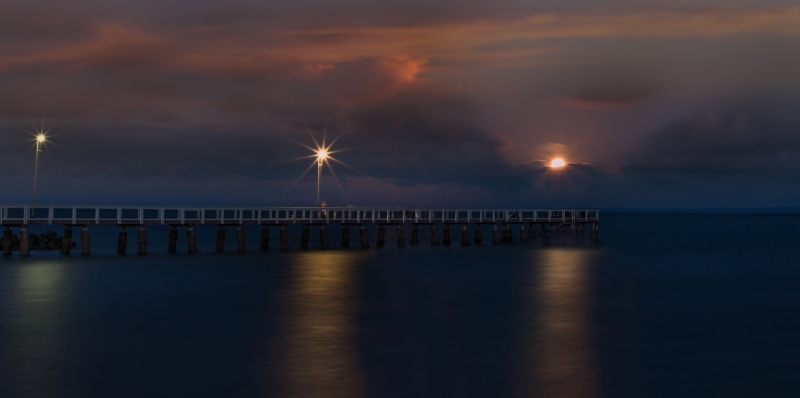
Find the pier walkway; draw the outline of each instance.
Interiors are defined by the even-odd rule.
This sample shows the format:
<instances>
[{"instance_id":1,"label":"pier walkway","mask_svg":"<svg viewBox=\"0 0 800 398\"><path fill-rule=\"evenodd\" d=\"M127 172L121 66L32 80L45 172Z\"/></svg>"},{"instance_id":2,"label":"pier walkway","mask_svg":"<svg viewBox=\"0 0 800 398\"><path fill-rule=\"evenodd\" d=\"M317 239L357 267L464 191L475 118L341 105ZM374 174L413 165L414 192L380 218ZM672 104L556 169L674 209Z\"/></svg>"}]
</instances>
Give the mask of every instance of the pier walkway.
<instances>
[{"instance_id":1,"label":"pier walkway","mask_svg":"<svg viewBox=\"0 0 800 398\"><path fill-rule=\"evenodd\" d=\"M225 226L237 226L238 251L245 251L243 224L262 224L262 250L268 250L270 226L280 227L281 250L288 250L287 224L303 224L301 247L308 248L309 226L319 226L322 248L328 248L326 225L336 223L343 225L342 247L349 247L349 226L360 226L361 248L370 247L365 224L377 224L379 229L376 246L384 246L386 225L397 225L397 245L405 247L404 225L412 225L410 245L418 244L418 226L423 225L431 227L431 245L450 245L450 225L462 225L461 245L481 244L480 227L475 231L475 240L470 240L467 231L467 224L493 224L493 243L513 241L510 225L519 225L520 241L529 242L531 237L541 236L544 244L549 243L549 231L570 229L582 234L586 226L591 226L591 238L596 241L600 212L596 209L467 209L356 207L202 207L31 205L0 205L0 225L4 226L3 251L6 256L16 249L12 227L20 228L18 243L21 255L29 256L28 225L65 225L64 235L57 240L63 253L70 253L73 226L81 227L81 254L89 254L89 225L120 225L119 252L126 253L127 227L139 227L139 254L146 253L146 226L155 224L170 226L169 251L174 253L178 227L186 227L189 252L197 252L193 228L197 225L219 225L220 229L217 238L219 251L224 242ZM443 239L438 238L437 224L443 224ZM529 225L528 233L524 226Z\"/></svg>"}]
</instances>

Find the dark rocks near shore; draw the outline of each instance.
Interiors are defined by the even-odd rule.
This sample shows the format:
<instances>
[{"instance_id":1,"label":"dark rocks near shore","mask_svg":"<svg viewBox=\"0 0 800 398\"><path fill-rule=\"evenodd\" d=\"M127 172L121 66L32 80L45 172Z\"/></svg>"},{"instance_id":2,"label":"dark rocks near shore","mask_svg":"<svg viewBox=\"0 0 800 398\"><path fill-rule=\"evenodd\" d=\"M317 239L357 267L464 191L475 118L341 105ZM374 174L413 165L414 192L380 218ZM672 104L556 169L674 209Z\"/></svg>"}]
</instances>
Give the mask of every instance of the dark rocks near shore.
<instances>
[{"instance_id":1,"label":"dark rocks near shore","mask_svg":"<svg viewBox=\"0 0 800 398\"><path fill-rule=\"evenodd\" d=\"M55 231L49 230L40 234L28 232L31 251L32 250L37 250L41 251L50 250L60 250L63 239L63 236L58 235ZM12 234L12 251L20 251L20 239L18 234ZM76 243L72 242L71 246L76 248Z\"/></svg>"}]
</instances>

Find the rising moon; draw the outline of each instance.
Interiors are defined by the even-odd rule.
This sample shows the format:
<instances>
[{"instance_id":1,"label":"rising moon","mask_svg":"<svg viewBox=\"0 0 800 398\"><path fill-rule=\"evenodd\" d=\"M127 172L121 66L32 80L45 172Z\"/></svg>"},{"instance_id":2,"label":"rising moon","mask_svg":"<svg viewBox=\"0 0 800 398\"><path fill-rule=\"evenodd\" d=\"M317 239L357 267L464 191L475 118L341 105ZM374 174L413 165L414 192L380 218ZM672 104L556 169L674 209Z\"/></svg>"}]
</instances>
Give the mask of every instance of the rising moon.
<instances>
[{"instance_id":1,"label":"rising moon","mask_svg":"<svg viewBox=\"0 0 800 398\"><path fill-rule=\"evenodd\" d=\"M564 167L566 163L565 162L562 158L556 158L551 161L550 166L552 168L559 168Z\"/></svg>"}]
</instances>

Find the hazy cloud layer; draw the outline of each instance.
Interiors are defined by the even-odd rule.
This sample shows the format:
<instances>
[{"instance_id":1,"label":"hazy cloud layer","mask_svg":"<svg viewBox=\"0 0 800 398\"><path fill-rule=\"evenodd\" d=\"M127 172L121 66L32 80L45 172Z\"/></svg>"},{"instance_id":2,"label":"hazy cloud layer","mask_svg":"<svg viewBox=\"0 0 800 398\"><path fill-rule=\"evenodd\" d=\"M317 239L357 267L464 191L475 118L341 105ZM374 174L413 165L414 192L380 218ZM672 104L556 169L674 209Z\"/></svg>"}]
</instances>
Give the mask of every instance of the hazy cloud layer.
<instances>
[{"instance_id":1,"label":"hazy cloud layer","mask_svg":"<svg viewBox=\"0 0 800 398\"><path fill-rule=\"evenodd\" d=\"M201 202L309 202L313 188L311 177L292 185L310 161L291 161L309 154L297 141L310 145L309 129L319 137L327 127L345 151L336 156L354 169L333 164L344 193L331 178L324 187L333 202L412 204L482 203L488 205L552 202L608 206L683 206L699 203L738 206L782 206L800 199L800 123L796 117L800 80L800 7L789 1L682 2L586 1L511 1L411 2L319 1L306 2L216 1L78 1L0 1L0 154L7 165L0 173L0 183L9 188L0 202L25 201L30 184L32 124L51 126L52 140L42 158L42 195L49 201L182 200L188 195ZM541 163L559 155L574 163L559 177ZM237 198L223 192L241 191Z\"/></svg>"}]
</instances>

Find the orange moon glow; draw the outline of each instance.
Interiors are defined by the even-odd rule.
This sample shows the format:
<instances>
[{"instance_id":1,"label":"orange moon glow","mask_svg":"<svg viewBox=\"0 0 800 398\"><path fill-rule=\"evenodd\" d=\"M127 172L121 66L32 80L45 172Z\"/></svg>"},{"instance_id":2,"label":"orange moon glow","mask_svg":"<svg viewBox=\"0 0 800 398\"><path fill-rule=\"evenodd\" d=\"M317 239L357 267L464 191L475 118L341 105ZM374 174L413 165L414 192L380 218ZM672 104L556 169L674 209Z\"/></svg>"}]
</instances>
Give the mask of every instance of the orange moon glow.
<instances>
[{"instance_id":1,"label":"orange moon glow","mask_svg":"<svg viewBox=\"0 0 800 398\"><path fill-rule=\"evenodd\" d=\"M562 158L556 158L551 161L550 166L552 168L559 168L564 167L566 163L565 162Z\"/></svg>"}]
</instances>

